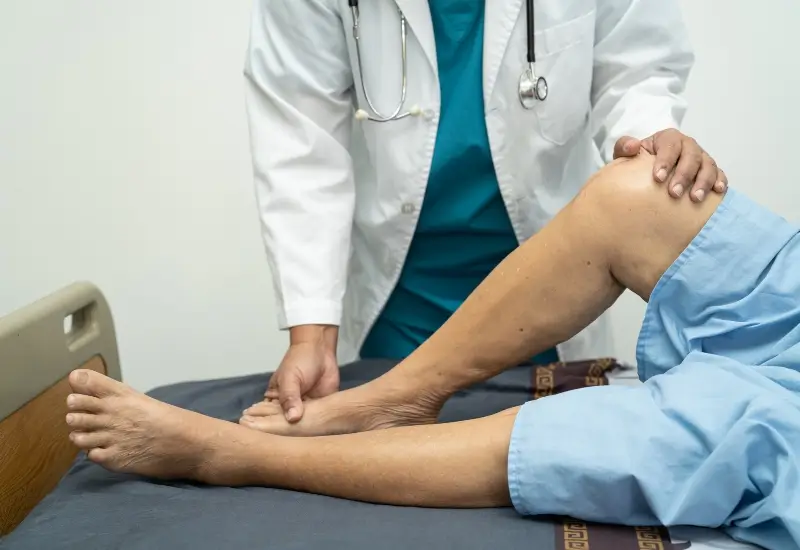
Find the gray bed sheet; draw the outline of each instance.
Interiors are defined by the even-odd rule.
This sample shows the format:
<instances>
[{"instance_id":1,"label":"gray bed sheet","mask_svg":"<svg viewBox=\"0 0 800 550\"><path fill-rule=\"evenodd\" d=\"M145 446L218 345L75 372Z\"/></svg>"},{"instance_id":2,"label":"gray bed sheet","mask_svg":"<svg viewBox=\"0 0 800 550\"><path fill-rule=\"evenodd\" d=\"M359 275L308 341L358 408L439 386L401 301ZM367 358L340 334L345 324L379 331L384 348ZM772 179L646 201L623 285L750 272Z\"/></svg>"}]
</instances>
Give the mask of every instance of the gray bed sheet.
<instances>
[{"instance_id":1,"label":"gray bed sheet","mask_svg":"<svg viewBox=\"0 0 800 550\"><path fill-rule=\"evenodd\" d=\"M14 532L0 542L3 550L118 549L122 550L167 549L266 549L275 550L306 549L345 550L376 548L384 550L419 548L560 550L568 547L568 537L581 537L565 527L561 518L522 518L511 509L455 510L381 506L295 492L255 487L241 488L208 487L187 483L164 483L108 472L80 457L53 492L44 499ZM220 380L177 384L153 390L149 395L172 404L219 418L236 421L244 408L260 399L268 380L268 374ZM452 398L444 408L440 419L446 422L488 415L531 399L531 367L518 367ZM608 538L606 549L637 549L642 535L630 528L604 527L593 535L592 549L604 550L599 539ZM375 378L393 366L389 361L359 362L342 368L342 387L352 387ZM687 548L667 542L651 548Z\"/></svg>"}]
</instances>

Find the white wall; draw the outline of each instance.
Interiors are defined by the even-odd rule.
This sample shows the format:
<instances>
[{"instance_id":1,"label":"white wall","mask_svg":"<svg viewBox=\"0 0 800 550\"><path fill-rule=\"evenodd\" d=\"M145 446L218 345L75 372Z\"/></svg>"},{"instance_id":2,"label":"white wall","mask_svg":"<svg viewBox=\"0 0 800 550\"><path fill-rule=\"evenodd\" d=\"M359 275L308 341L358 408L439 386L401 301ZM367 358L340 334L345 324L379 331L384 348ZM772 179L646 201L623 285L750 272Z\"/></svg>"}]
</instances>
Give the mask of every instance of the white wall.
<instances>
[{"instance_id":1,"label":"white wall","mask_svg":"<svg viewBox=\"0 0 800 550\"><path fill-rule=\"evenodd\" d=\"M287 342L276 329L270 277L261 242L252 183L246 120L244 113L242 71L249 24L249 3L187 0L115 2L0 1L0 313L8 312L77 279L91 279L106 293L115 317L125 380L141 390L172 381L218 377L274 368Z\"/></svg>"},{"instance_id":2,"label":"white wall","mask_svg":"<svg viewBox=\"0 0 800 550\"><path fill-rule=\"evenodd\" d=\"M77 279L91 279L107 294L116 320L125 380L140 389L180 380L229 376L275 368L287 341L276 329L271 285L259 233L252 188L241 73L249 19L249 3L178 0L125 3L72 0L68 2L0 2L0 314L7 313ZM770 11L727 0L682 0L699 60L688 91L692 106L684 128L713 153L734 184L789 218L800 221L799 179L794 168L800 111L797 100L800 7L795 0L769 0ZM643 308L636 298L625 297L613 310L618 355L630 361Z\"/></svg>"}]
</instances>

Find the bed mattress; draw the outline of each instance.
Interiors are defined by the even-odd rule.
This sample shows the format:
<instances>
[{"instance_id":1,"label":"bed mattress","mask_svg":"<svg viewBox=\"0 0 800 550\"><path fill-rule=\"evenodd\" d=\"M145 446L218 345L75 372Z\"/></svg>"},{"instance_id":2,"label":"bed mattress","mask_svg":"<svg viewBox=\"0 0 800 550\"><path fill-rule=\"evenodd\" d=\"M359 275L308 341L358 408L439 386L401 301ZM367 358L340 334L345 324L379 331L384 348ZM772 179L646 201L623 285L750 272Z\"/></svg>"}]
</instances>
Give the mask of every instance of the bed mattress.
<instances>
[{"instance_id":1,"label":"bed mattress","mask_svg":"<svg viewBox=\"0 0 800 550\"><path fill-rule=\"evenodd\" d=\"M495 548L537 550L705 550L754 548L738 544L716 531L690 528L662 529L591 525L564 518L522 518L511 509L452 510L381 506L274 489L206 487L193 484L156 482L129 475L112 474L89 462L81 455L54 491L43 500L13 533L0 541L2 550L138 549L262 549L279 550L323 548L331 550L434 548L458 550ZM522 366L455 396L445 406L440 420L447 422L482 416L524 403L537 395L550 392L569 389L582 382L560 374L549 379L534 367ZM236 421L242 410L262 396L269 376L263 375L178 384L156 389L149 394L164 401L222 419ZM359 362L342 368L342 386L348 388L375 378L394 365L385 361ZM612 383L635 383L635 375L623 372L612 375Z\"/></svg>"}]
</instances>

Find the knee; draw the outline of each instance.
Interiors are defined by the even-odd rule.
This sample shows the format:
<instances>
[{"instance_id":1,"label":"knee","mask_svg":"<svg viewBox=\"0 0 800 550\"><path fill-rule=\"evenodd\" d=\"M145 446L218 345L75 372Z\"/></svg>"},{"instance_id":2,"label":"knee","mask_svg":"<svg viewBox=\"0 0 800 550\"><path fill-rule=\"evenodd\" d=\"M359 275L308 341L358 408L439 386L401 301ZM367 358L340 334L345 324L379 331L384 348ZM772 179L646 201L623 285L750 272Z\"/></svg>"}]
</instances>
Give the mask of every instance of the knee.
<instances>
[{"instance_id":1,"label":"knee","mask_svg":"<svg viewBox=\"0 0 800 550\"><path fill-rule=\"evenodd\" d=\"M646 208L657 208L662 204L667 204L670 198L662 184L657 183L653 176L653 165L654 157L648 153L644 152L637 157L618 159L610 163L594 174L581 191L578 197L582 207L593 208L611 215Z\"/></svg>"},{"instance_id":2,"label":"knee","mask_svg":"<svg viewBox=\"0 0 800 550\"><path fill-rule=\"evenodd\" d=\"M655 180L653 170L655 157L646 151L633 158L617 159L603 168L590 179L581 191L576 201L582 209L593 211L604 220L613 221L613 227L630 229L645 226L655 229L660 225L665 231L674 226L686 227L695 232L699 230L715 210L721 201L721 196L713 192L701 203L696 203L690 200L686 194L680 198L674 198L668 194L666 185Z\"/></svg>"},{"instance_id":3,"label":"knee","mask_svg":"<svg viewBox=\"0 0 800 550\"><path fill-rule=\"evenodd\" d=\"M687 195L676 199L669 195L665 185L655 181L653 173L654 156L643 152L639 157L618 160L603 168L588 182L574 202L573 222L581 225L584 235L591 239L594 246L602 250L611 268L612 275L622 284L647 300L650 292L661 275L700 231L722 200L720 194L712 193L701 203L692 202Z\"/></svg>"}]
</instances>

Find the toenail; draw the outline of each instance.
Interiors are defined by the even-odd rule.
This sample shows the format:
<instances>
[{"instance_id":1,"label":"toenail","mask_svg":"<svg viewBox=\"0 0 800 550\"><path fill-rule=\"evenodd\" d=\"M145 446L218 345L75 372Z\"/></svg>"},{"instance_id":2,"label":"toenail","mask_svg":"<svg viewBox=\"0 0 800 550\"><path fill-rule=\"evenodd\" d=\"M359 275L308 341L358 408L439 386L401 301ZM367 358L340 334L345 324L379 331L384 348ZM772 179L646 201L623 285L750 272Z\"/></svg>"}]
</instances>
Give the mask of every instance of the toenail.
<instances>
[{"instance_id":1,"label":"toenail","mask_svg":"<svg viewBox=\"0 0 800 550\"><path fill-rule=\"evenodd\" d=\"M77 375L77 382L81 384L85 384L88 380L88 374L84 371L79 371Z\"/></svg>"},{"instance_id":2,"label":"toenail","mask_svg":"<svg viewBox=\"0 0 800 550\"><path fill-rule=\"evenodd\" d=\"M242 416L241 420L245 422L253 422L254 420L254 418L250 416L246 415L245 415L243 416Z\"/></svg>"},{"instance_id":3,"label":"toenail","mask_svg":"<svg viewBox=\"0 0 800 550\"><path fill-rule=\"evenodd\" d=\"M67 401L67 405L70 406L74 405L75 404L76 398L74 394L72 394L68 396Z\"/></svg>"},{"instance_id":4,"label":"toenail","mask_svg":"<svg viewBox=\"0 0 800 550\"><path fill-rule=\"evenodd\" d=\"M74 416L71 414L67 414L66 418L66 422L71 425L74 421Z\"/></svg>"}]
</instances>

